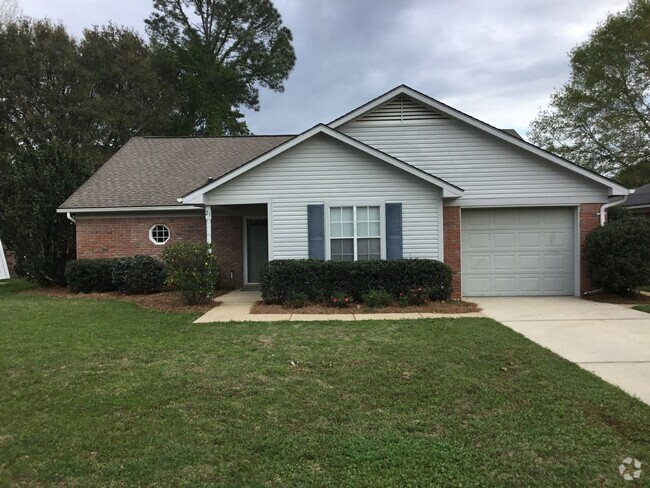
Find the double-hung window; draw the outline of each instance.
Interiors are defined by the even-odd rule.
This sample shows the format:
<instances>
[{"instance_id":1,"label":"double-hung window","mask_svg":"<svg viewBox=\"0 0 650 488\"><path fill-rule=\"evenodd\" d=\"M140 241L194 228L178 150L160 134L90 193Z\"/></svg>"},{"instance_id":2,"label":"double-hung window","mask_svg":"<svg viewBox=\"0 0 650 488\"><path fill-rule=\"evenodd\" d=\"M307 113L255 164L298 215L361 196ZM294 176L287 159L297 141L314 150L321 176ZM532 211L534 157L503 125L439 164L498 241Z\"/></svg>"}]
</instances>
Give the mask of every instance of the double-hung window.
<instances>
[{"instance_id":1,"label":"double-hung window","mask_svg":"<svg viewBox=\"0 0 650 488\"><path fill-rule=\"evenodd\" d=\"M337 261L351 261L377 259L381 259L381 239L380 232L381 222L379 206L342 206L340 207L330 207L330 259Z\"/></svg>"}]
</instances>

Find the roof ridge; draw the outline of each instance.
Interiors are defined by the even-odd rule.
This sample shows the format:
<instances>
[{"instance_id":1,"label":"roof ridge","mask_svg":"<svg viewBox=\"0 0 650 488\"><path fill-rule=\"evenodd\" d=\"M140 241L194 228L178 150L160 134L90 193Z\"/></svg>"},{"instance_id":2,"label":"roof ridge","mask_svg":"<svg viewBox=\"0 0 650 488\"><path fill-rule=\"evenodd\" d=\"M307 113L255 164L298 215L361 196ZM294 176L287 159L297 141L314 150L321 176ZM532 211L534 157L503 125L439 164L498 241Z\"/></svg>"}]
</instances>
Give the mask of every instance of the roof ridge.
<instances>
[{"instance_id":1,"label":"roof ridge","mask_svg":"<svg viewBox=\"0 0 650 488\"><path fill-rule=\"evenodd\" d=\"M248 135L205 135L183 136L155 136L150 135L144 136L136 136L145 139L215 139L238 138L274 137L295 137L296 134L250 134Z\"/></svg>"}]
</instances>

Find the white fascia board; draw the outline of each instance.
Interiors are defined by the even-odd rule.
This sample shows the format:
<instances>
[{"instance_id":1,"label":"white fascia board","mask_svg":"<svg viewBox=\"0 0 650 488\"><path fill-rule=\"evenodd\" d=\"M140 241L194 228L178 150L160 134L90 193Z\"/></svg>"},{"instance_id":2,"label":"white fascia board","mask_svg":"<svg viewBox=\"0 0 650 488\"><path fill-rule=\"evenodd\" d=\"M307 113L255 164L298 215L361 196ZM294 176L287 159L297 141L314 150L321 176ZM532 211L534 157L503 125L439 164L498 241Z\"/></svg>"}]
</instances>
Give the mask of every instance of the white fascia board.
<instances>
[{"instance_id":1,"label":"white fascia board","mask_svg":"<svg viewBox=\"0 0 650 488\"><path fill-rule=\"evenodd\" d=\"M111 207L89 208L60 208L56 209L56 213L98 213L131 212L156 211L164 211L195 210L201 209L202 207L187 205L180 206L158 206L126 207Z\"/></svg>"},{"instance_id":2,"label":"white fascia board","mask_svg":"<svg viewBox=\"0 0 650 488\"><path fill-rule=\"evenodd\" d=\"M363 105L357 109L329 123L329 127L336 128L370 111L398 95L405 95L419 102L424 105L490 134L504 141L542 158L557 164L567 169L608 187L612 196L627 195L631 193L629 189L608 179L563 159L528 142L506 133L490 125L436 100L406 86L402 85L390 91L376 99Z\"/></svg>"},{"instance_id":3,"label":"white fascia board","mask_svg":"<svg viewBox=\"0 0 650 488\"><path fill-rule=\"evenodd\" d=\"M318 134L325 134L344 143L426 181L442 189L444 198L454 198L462 196L463 190L389 155L322 124L320 124L287 141L264 154L250 161L210 183L190 193L178 200L185 204L204 204L204 198L205 194L282 153L312 137Z\"/></svg>"}]
</instances>

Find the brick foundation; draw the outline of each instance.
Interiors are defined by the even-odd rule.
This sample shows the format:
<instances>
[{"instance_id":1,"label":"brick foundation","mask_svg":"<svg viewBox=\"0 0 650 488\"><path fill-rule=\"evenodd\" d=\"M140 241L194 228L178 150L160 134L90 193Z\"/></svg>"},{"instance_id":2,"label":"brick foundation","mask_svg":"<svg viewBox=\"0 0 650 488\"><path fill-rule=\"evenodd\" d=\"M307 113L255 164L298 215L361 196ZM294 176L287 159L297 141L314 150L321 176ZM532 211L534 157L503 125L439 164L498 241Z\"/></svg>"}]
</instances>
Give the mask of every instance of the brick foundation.
<instances>
[{"instance_id":1,"label":"brick foundation","mask_svg":"<svg viewBox=\"0 0 650 488\"><path fill-rule=\"evenodd\" d=\"M592 230L600 225L600 221L599 212L602 204L581 204L580 207L580 289L581 294L593 289L589 276L587 263L584 257L584 250L587 234Z\"/></svg>"},{"instance_id":2,"label":"brick foundation","mask_svg":"<svg viewBox=\"0 0 650 488\"><path fill-rule=\"evenodd\" d=\"M182 241L205 241L205 217L201 216L163 217L150 216L144 217L114 218L77 218L76 241L78 259L121 257L142 254L160 257L164 248L169 244ZM214 216L212 224L212 233L215 252L220 259L221 279L221 286L226 288L231 286L230 273L233 270L233 283L235 287L243 286L242 218L237 216L222 217ZM165 224L170 230L170 239L166 245L156 245L149 238L149 229L156 224Z\"/></svg>"},{"instance_id":3,"label":"brick foundation","mask_svg":"<svg viewBox=\"0 0 650 488\"><path fill-rule=\"evenodd\" d=\"M460 211L460 207L443 207L443 214L444 240L444 261L451 269L453 274L452 281L453 291L452 298L461 298L461 240Z\"/></svg>"}]
</instances>

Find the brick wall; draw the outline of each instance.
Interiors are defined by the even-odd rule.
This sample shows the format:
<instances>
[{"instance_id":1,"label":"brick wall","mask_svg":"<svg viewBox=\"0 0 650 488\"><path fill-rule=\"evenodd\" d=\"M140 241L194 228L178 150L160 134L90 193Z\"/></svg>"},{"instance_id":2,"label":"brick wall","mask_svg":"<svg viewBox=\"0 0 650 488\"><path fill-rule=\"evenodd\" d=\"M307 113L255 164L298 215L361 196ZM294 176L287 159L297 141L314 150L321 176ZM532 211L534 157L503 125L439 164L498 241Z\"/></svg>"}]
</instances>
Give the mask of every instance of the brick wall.
<instances>
[{"instance_id":1,"label":"brick wall","mask_svg":"<svg viewBox=\"0 0 650 488\"><path fill-rule=\"evenodd\" d=\"M443 207L443 214L444 240L444 262L451 268L453 275L452 281L453 289L452 298L461 298L461 239L460 216L460 207Z\"/></svg>"},{"instance_id":2,"label":"brick wall","mask_svg":"<svg viewBox=\"0 0 650 488\"><path fill-rule=\"evenodd\" d=\"M150 216L144 217L112 218L77 218L76 233L77 259L87 258L120 257L141 254L159 257L167 244L183 241L205 241L205 217L201 216L163 217ZM230 287L230 270L234 275L234 287L241 287L243 283L242 242L242 217L222 217L214 216L212 226L212 233L215 252L220 259L221 277L221 287ZM156 224L165 224L170 230L170 239L166 245L156 245L149 238L149 229Z\"/></svg>"},{"instance_id":3,"label":"brick wall","mask_svg":"<svg viewBox=\"0 0 650 488\"><path fill-rule=\"evenodd\" d=\"M584 250L587 234L592 230L600 225L600 221L599 212L602 204L581 204L580 207L580 288L581 293L594 289L589 279L589 276L587 263L584 257Z\"/></svg>"}]
</instances>

